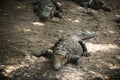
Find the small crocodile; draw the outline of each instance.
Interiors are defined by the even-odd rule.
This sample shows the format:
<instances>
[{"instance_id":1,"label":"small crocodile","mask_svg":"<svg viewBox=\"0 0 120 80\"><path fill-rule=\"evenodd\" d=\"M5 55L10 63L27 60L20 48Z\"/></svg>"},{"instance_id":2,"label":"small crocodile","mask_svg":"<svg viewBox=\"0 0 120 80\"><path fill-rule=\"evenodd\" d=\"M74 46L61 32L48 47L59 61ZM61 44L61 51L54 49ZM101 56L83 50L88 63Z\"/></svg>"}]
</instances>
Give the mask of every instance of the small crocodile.
<instances>
[{"instance_id":1,"label":"small crocodile","mask_svg":"<svg viewBox=\"0 0 120 80\"><path fill-rule=\"evenodd\" d=\"M105 11L112 11L112 8L109 6L111 5L109 5L105 2L101 0L73 0L74 2L84 7L86 7L96 9L103 9Z\"/></svg>"},{"instance_id":2,"label":"small crocodile","mask_svg":"<svg viewBox=\"0 0 120 80\"><path fill-rule=\"evenodd\" d=\"M54 17L55 16L61 18L62 18L63 9L62 11L60 3L56 0L37 0L37 1L33 3L34 7L34 13L35 11L40 20L45 22L46 21Z\"/></svg>"},{"instance_id":3,"label":"small crocodile","mask_svg":"<svg viewBox=\"0 0 120 80\"><path fill-rule=\"evenodd\" d=\"M77 65L79 68L82 67L81 62L80 56L84 56L86 57L90 56L90 53L87 52L87 50L86 46L83 42L83 40L89 39L94 37L95 36L95 32L91 32L88 31L80 33L70 35L65 37L60 38L55 44L54 46L47 50L43 50L39 55L38 54L34 56L40 57L39 56L44 56L52 59L54 69L58 70L66 64L68 63L72 63L77 64Z\"/></svg>"}]
</instances>

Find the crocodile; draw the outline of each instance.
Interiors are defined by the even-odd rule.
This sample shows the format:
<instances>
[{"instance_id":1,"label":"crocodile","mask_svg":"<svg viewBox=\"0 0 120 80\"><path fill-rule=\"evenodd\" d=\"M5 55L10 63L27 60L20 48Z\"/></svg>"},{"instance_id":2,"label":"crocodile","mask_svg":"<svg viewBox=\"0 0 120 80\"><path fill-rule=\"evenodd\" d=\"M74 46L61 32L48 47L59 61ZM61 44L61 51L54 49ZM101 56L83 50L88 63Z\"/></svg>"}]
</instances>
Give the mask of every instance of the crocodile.
<instances>
[{"instance_id":1,"label":"crocodile","mask_svg":"<svg viewBox=\"0 0 120 80\"><path fill-rule=\"evenodd\" d=\"M108 12L112 11L112 9L110 5L105 2L101 0L73 0L74 2L84 7L86 7L94 9L103 9L105 11L110 11Z\"/></svg>"},{"instance_id":2,"label":"crocodile","mask_svg":"<svg viewBox=\"0 0 120 80\"><path fill-rule=\"evenodd\" d=\"M60 4L57 0L37 0L37 1L33 3L34 7L34 11L41 21L45 21L44 22L48 20L53 18L55 16L61 18L62 18L62 15L63 11Z\"/></svg>"},{"instance_id":3,"label":"crocodile","mask_svg":"<svg viewBox=\"0 0 120 80\"><path fill-rule=\"evenodd\" d=\"M40 57L39 56L42 56L50 58L52 61L54 69L58 70L64 66L64 65L68 63L72 63L76 64L78 68L82 67L82 62L80 56L84 56L86 57L90 56L90 53L88 53L85 43L82 41L84 40L92 38L95 36L95 32L86 31L84 32L71 34L71 35L60 38L55 44L55 45L51 47L51 48L47 50L43 50L39 55L38 54L34 56Z\"/></svg>"}]
</instances>

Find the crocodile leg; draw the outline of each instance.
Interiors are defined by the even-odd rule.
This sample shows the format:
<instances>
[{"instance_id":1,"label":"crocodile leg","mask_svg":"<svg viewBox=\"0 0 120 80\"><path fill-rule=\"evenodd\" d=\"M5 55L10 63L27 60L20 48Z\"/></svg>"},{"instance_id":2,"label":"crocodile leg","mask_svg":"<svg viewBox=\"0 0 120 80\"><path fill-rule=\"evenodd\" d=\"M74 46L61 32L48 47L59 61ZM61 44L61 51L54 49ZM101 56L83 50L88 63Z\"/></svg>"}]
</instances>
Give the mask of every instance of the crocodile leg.
<instances>
[{"instance_id":1,"label":"crocodile leg","mask_svg":"<svg viewBox=\"0 0 120 80\"><path fill-rule=\"evenodd\" d=\"M61 18L62 18L62 15L63 11L61 7L61 4L57 1L59 0L51 0L52 3L53 1L54 6L55 4L56 9L54 13L54 16Z\"/></svg>"},{"instance_id":2,"label":"crocodile leg","mask_svg":"<svg viewBox=\"0 0 120 80\"><path fill-rule=\"evenodd\" d=\"M71 56L70 58L70 62L77 65L78 68L82 68L83 67L82 62L82 61L79 56Z\"/></svg>"},{"instance_id":3,"label":"crocodile leg","mask_svg":"<svg viewBox=\"0 0 120 80\"><path fill-rule=\"evenodd\" d=\"M57 10L54 12L54 16L60 18L62 18L62 13Z\"/></svg>"},{"instance_id":4,"label":"crocodile leg","mask_svg":"<svg viewBox=\"0 0 120 80\"><path fill-rule=\"evenodd\" d=\"M44 51L43 52L42 56L46 57L51 59L53 54L53 50L49 49Z\"/></svg>"},{"instance_id":5,"label":"crocodile leg","mask_svg":"<svg viewBox=\"0 0 120 80\"><path fill-rule=\"evenodd\" d=\"M76 64L78 68L78 69L83 67L82 61L79 57L79 59L77 59Z\"/></svg>"},{"instance_id":6,"label":"crocodile leg","mask_svg":"<svg viewBox=\"0 0 120 80\"><path fill-rule=\"evenodd\" d=\"M56 44L49 49L54 50L60 42L64 40L65 39L61 38L55 43Z\"/></svg>"},{"instance_id":7,"label":"crocodile leg","mask_svg":"<svg viewBox=\"0 0 120 80\"><path fill-rule=\"evenodd\" d=\"M53 54L53 50L49 49L48 50L44 50L37 54L34 54L34 56L38 57L43 56L51 59Z\"/></svg>"},{"instance_id":8,"label":"crocodile leg","mask_svg":"<svg viewBox=\"0 0 120 80\"><path fill-rule=\"evenodd\" d=\"M82 46L83 52L81 55L82 56L89 57L90 55L90 53L88 53L85 43L82 42L84 41L79 41L79 44Z\"/></svg>"},{"instance_id":9,"label":"crocodile leg","mask_svg":"<svg viewBox=\"0 0 120 80\"><path fill-rule=\"evenodd\" d=\"M51 0L54 4L56 8L59 12L63 12L63 10L61 8L61 3L56 0Z\"/></svg>"}]
</instances>

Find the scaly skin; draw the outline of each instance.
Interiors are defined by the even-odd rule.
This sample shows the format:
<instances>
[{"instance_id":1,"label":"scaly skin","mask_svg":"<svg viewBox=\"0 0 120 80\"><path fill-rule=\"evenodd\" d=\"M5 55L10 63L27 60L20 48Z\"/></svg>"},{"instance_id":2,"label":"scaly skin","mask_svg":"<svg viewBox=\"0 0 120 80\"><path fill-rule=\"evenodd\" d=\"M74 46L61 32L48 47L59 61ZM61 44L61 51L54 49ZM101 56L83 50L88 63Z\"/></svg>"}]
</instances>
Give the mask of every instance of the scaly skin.
<instances>
[{"instance_id":1,"label":"scaly skin","mask_svg":"<svg viewBox=\"0 0 120 80\"><path fill-rule=\"evenodd\" d=\"M75 2L80 5L84 7L87 7L95 9L103 9L105 11L112 11L112 8L106 3L100 0L72 0Z\"/></svg>"},{"instance_id":2,"label":"scaly skin","mask_svg":"<svg viewBox=\"0 0 120 80\"><path fill-rule=\"evenodd\" d=\"M63 12L59 5L56 3L59 3L55 0L39 0L35 2L34 5L34 10L39 18L40 18L40 20L45 22L46 21L50 19L55 16L61 18L62 16L62 12Z\"/></svg>"},{"instance_id":3,"label":"scaly skin","mask_svg":"<svg viewBox=\"0 0 120 80\"><path fill-rule=\"evenodd\" d=\"M55 44L54 46L47 50L45 50L38 56L43 56L47 57L52 58L53 64L54 69L58 70L64 66L66 64L70 62L75 64L79 67L83 66L82 65L81 61L80 56L85 56L87 57L91 55L87 52L87 49L85 45L82 40L93 38L95 35L95 33L93 32L86 31L88 32L84 32L76 34L72 34L72 35L60 38Z\"/></svg>"}]
</instances>

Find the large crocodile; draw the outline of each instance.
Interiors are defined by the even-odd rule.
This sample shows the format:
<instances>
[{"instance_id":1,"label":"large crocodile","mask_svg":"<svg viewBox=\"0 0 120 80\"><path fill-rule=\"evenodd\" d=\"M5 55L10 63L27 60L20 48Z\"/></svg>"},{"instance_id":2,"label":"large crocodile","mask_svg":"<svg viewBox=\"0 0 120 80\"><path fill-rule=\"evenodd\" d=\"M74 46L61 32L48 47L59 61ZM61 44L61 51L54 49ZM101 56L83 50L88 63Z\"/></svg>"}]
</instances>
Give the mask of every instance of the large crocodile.
<instances>
[{"instance_id":1,"label":"large crocodile","mask_svg":"<svg viewBox=\"0 0 120 80\"><path fill-rule=\"evenodd\" d=\"M71 62L69 63L73 63L77 64L78 68L79 67L83 66L81 65L81 61L80 56L85 56L87 57L91 55L87 52L87 50L86 46L83 42L83 40L89 39L94 37L95 35L95 33L93 32L85 31L87 32L83 32L75 34L74 34L60 38L55 44L54 46L47 50L43 50L41 53L36 55L37 57L42 56L44 56L52 59L53 65L54 68L58 70L59 69L65 65L65 64Z\"/></svg>"},{"instance_id":2,"label":"large crocodile","mask_svg":"<svg viewBox=\"0 0 120 80\"><path fill-rule=\"evenodd\" d=\"M74 2L84 7L87 7L95 9L102 9L106 11L111 11L113 9L109 6L111 5L109 5L105 2L101 0L73 0Z\"/></svg>"},{"instance_id":3,"label":"large crocodile","mask_svg":"<svg viewBox=\"0 0 120 80\"><path fill-rule=\"evenodd\" d=\"M61 18L62 16L63 10L61 9L61 5L59 5L60 3L56 0L36 0L38 1L34 2L34 10L41 21L46 21L50 19L54 16Z\"/></svg>"}]
</instances>

